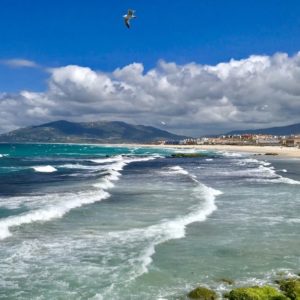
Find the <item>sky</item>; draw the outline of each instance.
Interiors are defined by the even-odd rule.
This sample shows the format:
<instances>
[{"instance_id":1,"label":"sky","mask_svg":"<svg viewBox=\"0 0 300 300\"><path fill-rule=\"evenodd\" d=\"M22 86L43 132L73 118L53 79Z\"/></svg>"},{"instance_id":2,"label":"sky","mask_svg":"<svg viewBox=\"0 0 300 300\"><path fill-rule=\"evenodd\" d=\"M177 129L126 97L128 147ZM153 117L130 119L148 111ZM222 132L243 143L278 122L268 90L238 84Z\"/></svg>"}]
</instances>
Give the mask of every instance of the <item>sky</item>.
<instances>
[{"instance_id":1,"label":"sky","mask_svg":"<svg viewBox=\"0 0 300 300\"><path fill-rule=\"evenodd\" d=\"M179 1L159 0L112 0L108 1L92 0L50 0L1 0L0 21L0 132L61 119L73 121L120 120L135 124L150 125L181 134L197 136L224 132L234 129L258 128L285 125L299 122L300 108L300 12L300 2L295 0L192 0ZM125 27L122 17L129 8L135 9L137 17L129 30Z\"/></svg>"}]
</instances>

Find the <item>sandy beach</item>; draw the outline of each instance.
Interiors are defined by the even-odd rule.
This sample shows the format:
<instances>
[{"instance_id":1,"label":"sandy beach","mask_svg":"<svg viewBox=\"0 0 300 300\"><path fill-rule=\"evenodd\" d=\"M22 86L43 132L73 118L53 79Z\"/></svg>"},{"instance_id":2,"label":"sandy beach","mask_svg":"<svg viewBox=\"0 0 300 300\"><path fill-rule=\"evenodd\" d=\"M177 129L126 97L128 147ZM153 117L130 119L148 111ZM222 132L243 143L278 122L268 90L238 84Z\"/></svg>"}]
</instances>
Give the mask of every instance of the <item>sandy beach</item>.
<instances>
[{"instance_id":1,"label":"sandy beach","mask_svg":"<svg viewBox=\"0 0 300 300\"><path fill-rule=\"evenodd\" d=\"M263 155L267 153L277 154L278 156L283 157L300 158L300 149L293 147L269 146L257 146L225 145L163 145L135 144L131 145L127 145L128 146L133 146L156 147L160 147L189 149L210 150L222 151L237 152L262 154Z\"/></svg>"}]
</instances>

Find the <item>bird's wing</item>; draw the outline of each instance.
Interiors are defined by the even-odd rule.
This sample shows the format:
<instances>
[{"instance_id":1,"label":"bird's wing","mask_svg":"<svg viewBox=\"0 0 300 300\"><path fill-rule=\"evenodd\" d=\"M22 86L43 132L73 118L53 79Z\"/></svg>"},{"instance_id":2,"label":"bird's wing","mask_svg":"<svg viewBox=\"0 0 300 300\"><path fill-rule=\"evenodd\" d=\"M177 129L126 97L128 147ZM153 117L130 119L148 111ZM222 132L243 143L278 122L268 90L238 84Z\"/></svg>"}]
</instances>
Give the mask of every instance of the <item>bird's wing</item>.
<instances>
[{"instance_id":1,"label":"bird's wing","mask_svg":"<svg viewBox=\"0 0 300 300\"><path fill-rule=\"evenodd\" d=\"M127 28L131 28L130 27L129 19L125 18L124 21Z\"/></svg>"}]
</instances>

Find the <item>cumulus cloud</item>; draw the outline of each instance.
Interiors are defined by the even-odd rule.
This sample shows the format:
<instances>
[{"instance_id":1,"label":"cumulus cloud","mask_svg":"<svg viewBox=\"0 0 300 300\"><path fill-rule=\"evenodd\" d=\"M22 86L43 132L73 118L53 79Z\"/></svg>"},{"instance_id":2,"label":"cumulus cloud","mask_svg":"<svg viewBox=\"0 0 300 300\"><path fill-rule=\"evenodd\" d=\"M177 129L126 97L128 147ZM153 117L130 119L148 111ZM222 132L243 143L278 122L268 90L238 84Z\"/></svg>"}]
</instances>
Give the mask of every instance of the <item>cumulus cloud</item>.
<instances>
[{"instance_id":1,"label":"cumulus cloud","mask_svg":"<svg viewBox=\"0 0 300 300\"><path fill-rule=\"evenodd\" d=\"M33 61L28 60L24 59L19 59L17 58L15 59L1 60L1 63L10 67L17 68L35 68L39 67L39 65Z\"/></svg>"},{"instance_id":2,"label":"cumulus cloud","mask_svg":"<svg viewBox=\"0 0 300 300\"><path fill-rule=\"evenodd\" d=\"M230 129L266 127L299 122L300 108L300 53L290 57L282 52L271 56L253 56L240 60L233 60L212 66L193 63L182 65L160 61L155 68L145 72L143 65L139 63L134 63L115 70L111 73L106 73L74 65L51 69L48 90L43 93L37 93L25 91L17 95L0 94L0 126L2 132L9 129L60 119L79 121L110 120L121 120L133 123L161 126L164 119L164 128L177 132L196 136L208 133L221 133Z\"/></svg>"}]
</instances>

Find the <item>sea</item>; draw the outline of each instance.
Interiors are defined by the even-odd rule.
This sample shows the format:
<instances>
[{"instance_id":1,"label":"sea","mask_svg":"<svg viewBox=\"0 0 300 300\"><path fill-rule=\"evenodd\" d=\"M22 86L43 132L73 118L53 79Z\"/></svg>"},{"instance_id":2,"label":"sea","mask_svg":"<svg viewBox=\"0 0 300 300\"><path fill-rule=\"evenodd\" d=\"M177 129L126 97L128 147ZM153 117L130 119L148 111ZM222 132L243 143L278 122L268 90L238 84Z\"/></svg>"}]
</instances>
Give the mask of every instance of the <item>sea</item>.
<instances>
[{"instance_id":1,"label":"sea","mask_svg":"<svg viewBox=\"0 0 300 300\"><path fill-rule=\"evenodd\" d=\"M200 151L195 149L101 145L43 144L0 144L0 299L60 299L156 300L186 299L187 292L200 285L216 290L219 295L237 286L272 284L278 276L292 276L300 272L300 159L217 151ZM202 153L199 157L176 157L175 153ZM226 283L227 279L234 280L233 286Z\"/></svg>"}]
</instances>

